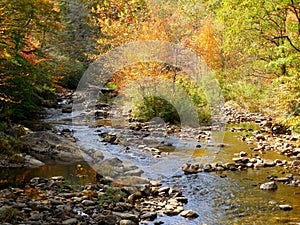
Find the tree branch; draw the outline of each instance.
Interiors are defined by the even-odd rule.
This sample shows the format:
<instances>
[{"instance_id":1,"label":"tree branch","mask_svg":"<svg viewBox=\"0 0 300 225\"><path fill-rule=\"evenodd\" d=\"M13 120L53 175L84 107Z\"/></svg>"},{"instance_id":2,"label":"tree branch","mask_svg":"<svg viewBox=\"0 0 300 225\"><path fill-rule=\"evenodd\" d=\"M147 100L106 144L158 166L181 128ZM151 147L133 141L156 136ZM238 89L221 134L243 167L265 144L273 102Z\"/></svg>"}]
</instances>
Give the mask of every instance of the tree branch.
<instances>
[{"instance_id":1,"label":"tree branch","mask_svg":"<svg viewBox=\"0 0 300 225\"><path fill-rule=\"evenodd\" d=\"M289 36L285 35L283 36L281 36L273 37L273 40L280 39L287 39L291 46L293 48L298 52L300 52L300 48L296 47L293 43Z\"/></svg>"}]
</instances>

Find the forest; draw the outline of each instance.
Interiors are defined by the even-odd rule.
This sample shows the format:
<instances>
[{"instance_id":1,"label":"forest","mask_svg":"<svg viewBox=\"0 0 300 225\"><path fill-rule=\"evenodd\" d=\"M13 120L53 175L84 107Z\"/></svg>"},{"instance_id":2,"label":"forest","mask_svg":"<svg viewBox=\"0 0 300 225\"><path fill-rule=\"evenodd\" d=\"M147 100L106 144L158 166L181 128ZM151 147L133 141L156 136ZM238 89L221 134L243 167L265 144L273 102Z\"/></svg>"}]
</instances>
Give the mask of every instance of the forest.
<instances>
[{"instance_id":1,"label":"forest","mask_svg":"<svg viewBox=\"0 0 300 225\"><path fill-rule=\"evenodd\" d=\"M207 1L186 0L178 1L156 1L134 0L130 1L114 0L97 1L93 0L1 0L1 44L0 115L2 128L9 126L11 122L23 120L40 110L41 106L51 107L55 98L55 92L62 87L76 89L79 80L91 62L112 49L130 42L148 40L160 40L182 45L200 56L215 74L219 82L226 102L232 102L246 111L270 114L285 126L294 131L299 131L300 117L300 73L299 68L300 38L300 6L298 1L290 0L267 1L239 0ZM129 82L146 73L150 76L170 77L170 70L163 72L164 66L156 62L142 63L125 68L115 74L110 85L121 88ZM207 103L200 90L190 81L179 74L176 82L187 89L192 99L200 107L204 108ZM160 108L153 110L150 99L145 99L147 105L137 107L136 115L147 119L144 109L155 111L165 111L166 119L172 121L174 116L171 107L166 107L164 103L159 103ZM209 112L205 108L199 117L204 121Z\"/></svg>"}]
</instances>

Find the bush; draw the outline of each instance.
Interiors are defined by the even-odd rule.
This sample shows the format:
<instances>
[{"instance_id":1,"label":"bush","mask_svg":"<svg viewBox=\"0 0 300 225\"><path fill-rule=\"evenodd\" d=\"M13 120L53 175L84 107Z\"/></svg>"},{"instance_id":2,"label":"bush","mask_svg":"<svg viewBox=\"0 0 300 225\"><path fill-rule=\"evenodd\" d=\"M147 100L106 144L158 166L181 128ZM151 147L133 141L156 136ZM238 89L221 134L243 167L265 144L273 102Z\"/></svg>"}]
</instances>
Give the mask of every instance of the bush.
<instances>
[{"instance_id":1,"label":"bush","mask_svg":"<svg viewBox=\"0 0 300 225\"><path fill-rule=\"evenodd\" d=\"M139 95L143 97L135 106L132 111L134 117L144 122L156 117L160 117L166 122L176 124L181 123L185 125L192 126L196 125L195 119L198 119L201 124L209 124L211 115L208 103L201 87L200 87L190 78L184 75L177 75L175 82L170 79L159 79L151 78L143 80L143 84L135 84L138 88L130 88L130 95L135 96Z\"/></svg>"},{"instance_id":2,"label":"bush","mask_svg":"<svg viewBox=\"0 0 300 225\"><path fill-rule=\"evenodd\" d=\"M24 162L23 156L22 158L19 153L28 152L30 149L29 145L25 143L14 138L4 134L5 133L0 133L0 154L1 158L6 158L11 163L17 163Z\"/></svg>"},{"instance_id":3,"label":"bush","mask_svg":"<svg viewBox=\"0 0 300 225\"><path fill-rule=\"evenodd\" d=\"M223 93L225 97L226 100L232 100L237 103L241 107L250 111L258 112L263 110L264 107L262 107L266 99L268 94L267 89L264 88L247 81L235 81L233 82L227 82L223 87Z\"/></svg>"},{"instance_id":4,"label":"bush","mask_svg":"<svg viewBox=\"0 0 300 225\"><path fill-rule=\"evenodd\" d=\"M167 101L158 97L152 96L143 99L143 101L136 106L133 110L133 115L143 122L149 121L154 118L158 117L162 118L165 122L176 123L180 122L180 119L178 114L177 111L174 106Z\"/></svg>"}]
</instances>

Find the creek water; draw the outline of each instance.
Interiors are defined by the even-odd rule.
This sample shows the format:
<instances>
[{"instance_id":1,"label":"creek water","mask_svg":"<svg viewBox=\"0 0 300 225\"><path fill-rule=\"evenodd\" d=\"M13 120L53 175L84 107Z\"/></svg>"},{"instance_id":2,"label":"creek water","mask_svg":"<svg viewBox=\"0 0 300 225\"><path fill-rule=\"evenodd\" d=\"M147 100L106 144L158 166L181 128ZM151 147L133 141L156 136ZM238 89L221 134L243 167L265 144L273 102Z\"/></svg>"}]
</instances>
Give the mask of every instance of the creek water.
<instances>
[{"instance_id":1,"label":"creek water","mask_svg":"<svg viewBox=\"0 0 300 225\"><path fill-rule=\"evenodd\" d=\"M74 131L73 135L77 139L77 143L85 149L97 149L102 151L105 157L117 157L127 164L134 164L144 170L143 176L160 180L164 186L169 186L180 189L189 201L184 207L195 211L200 215L196 219L188 220L179 216L170 217L166 216L157 218L168 225L183 224L207 224L211 225L220 224L300 224L300 188L282 184L278 184L278 191L263 191L258 188L260 184L268 181L267 176L271 174L282 176L291 172L280 168L266 168L258 170L250 169L243 171L215 173L201 173L190 175L184 175L180 167L186 162L209 162L213 160L231 161L233 154L242 151L251 153L249 146L238 138L239 133L233 133L226 131L223 138L224 148L217 148L217 143L196 142L203 147L195 149L195 141L188 138L179 139L174 136L162 138L158 136L154 137L160 141L172 143L176 150L171 150L161 158L154 158L151 154L143 152L134 147L124 152L124 147L101 142L98 134L104 130L119 133L122 127L115 128L109 127L107 121L102 121L102 127L98 127L76 124L72 123L71 114L56 114L46 120L51 123L59 130L66 128ZM83 184L94 181L94 171L89 165L88 158L87 162L83 161L80 166L83 170L78 171L78 163L69 165L49 165L38 168L0 170L0 186L15 185L21 185L36 176L49 177L62 174L69 183L76 184ZM269 159L284 159L284 157L275 153L267 153L263 157ZM294 208L290 211L283 211L279 209L278 204L289 204ZM143 140L140 136L135 138Z\"/></svg>"}]
</instances>

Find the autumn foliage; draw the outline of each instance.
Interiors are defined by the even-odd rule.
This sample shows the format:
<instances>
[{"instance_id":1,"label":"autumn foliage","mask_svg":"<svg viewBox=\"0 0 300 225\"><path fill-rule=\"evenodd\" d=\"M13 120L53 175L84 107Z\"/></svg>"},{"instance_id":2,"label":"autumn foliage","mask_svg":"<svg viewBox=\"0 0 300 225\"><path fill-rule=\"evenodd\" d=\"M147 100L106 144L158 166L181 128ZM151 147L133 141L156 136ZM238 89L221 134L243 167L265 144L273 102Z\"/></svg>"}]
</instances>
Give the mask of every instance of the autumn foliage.
<instances>
[{"instance_id":1,"label":"autumn foliage","mask_svg":"<svg viewBox=\"0 0 300 225\"><path fill-rule=\"evenodd\" d=\"M38 106L46 103L41 96L47 96L59 85L75 88L82 74L92 61L113 49L129 42L148 40L161 40L185 46L202 58L218 78L226 100L233 101L248 110L261 111L277 115L293 129L299 127L299 102L300 26L300 7L298 1L278 0L273 1L251 0L194 1L190 0L177 1L137 0L71 0L1 0L0 10L0 118L8 118L14 116L26 118L26 114L36 110ZM164 62L140 62L115 72L111 81L121 89L145 76L165 78L184 86L189 82L174 78L179 71L166 70Z\"/></svg>"}]
</instances>

